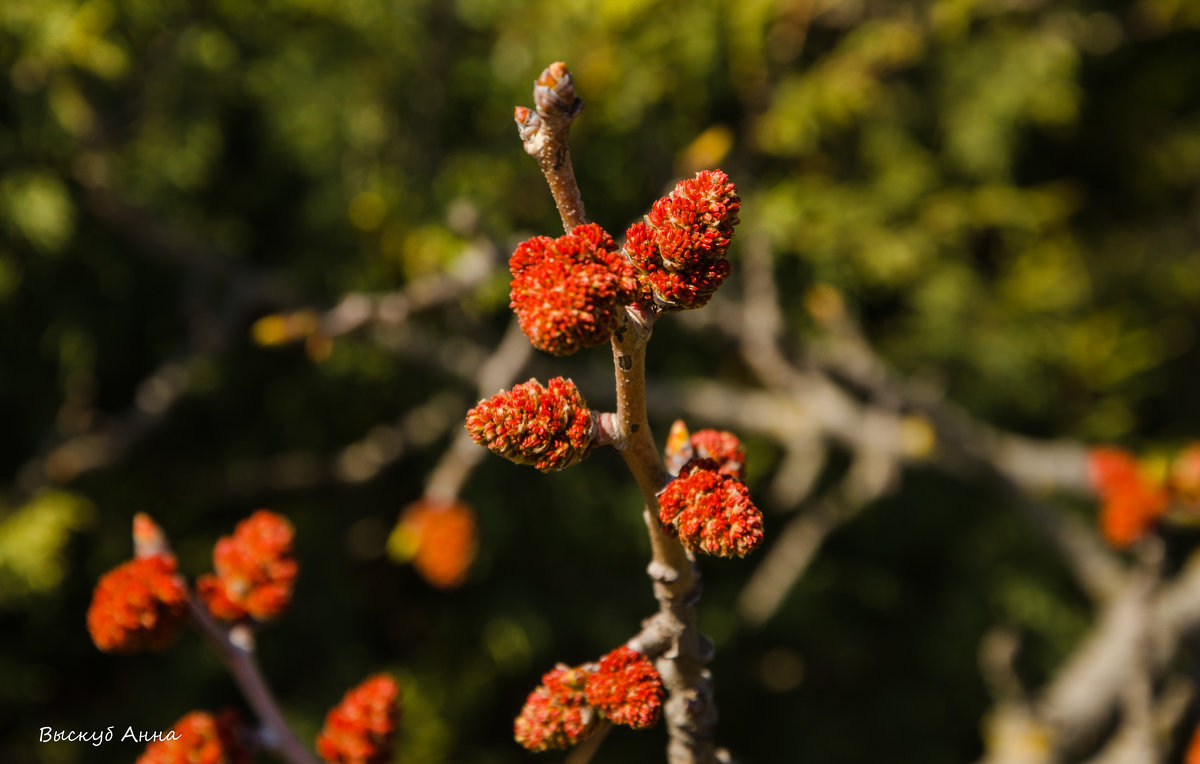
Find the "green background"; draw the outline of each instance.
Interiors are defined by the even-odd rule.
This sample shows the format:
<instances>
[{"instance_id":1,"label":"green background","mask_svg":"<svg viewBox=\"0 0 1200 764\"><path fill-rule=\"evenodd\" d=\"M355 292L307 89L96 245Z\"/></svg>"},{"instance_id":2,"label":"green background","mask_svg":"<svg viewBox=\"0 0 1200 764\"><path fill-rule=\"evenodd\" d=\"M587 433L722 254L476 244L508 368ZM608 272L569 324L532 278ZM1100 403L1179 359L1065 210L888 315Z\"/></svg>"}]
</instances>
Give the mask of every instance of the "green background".
<instances>
[{"instance_id":1,"label":"green background","mask_svg":"<svg viewBox=\"0 0 1200 764\"><path fill-rule=\"evenodd\" d=\"M0 3L0 684L0 761L57 763L134 761L139 745L38 744L38 730L165 729L188 710L240 704L233 684L194 632L164 654L117 658L96 651L83 622L95 580L130 555L129 520L146 510L164 525L189 576L209 570L211 544L257 507L272 507L295 522L301 573L292 610L260 634L261 661L297 731L308 741L343 691L374 671L391 670L405 686L399 762L510 762L535 760L511 741L511 721L544 670L596 658L629 637L655 606L644 571L648 553L636 489L611 451L551 477L489 456L463 491L480 516L481 553L462 589L440 592L382 554L397 512L415 498L477 396L472 372L508 325L506 255L526 236L560 233L558 217L534 162L522 151L510 116L546 63L566 60L588 105L572 131L572 154L589 215L617 237L678 179L714 164L732 175L744 202L729 281L707 312L742 296L739 244L766 242L785 309L787 351L798 356L824 333L802 299L816 284L834 288L875 349L901 374L932 384L980 420L1027 435L1134 445L1180 444L1198 432L1200 369L1200 5L1194 2L824 2L820 0L541 2L382 0L11 1ZM978 641L992 624L1009 623L1025 636L1020 669L1035 687L1070 652L1092 615L1050 548L988 489L927 469L909 469L899 490L833 536L777 615L760 628L738 622L733 604L757 561L705 561L700 627L715 639L719 740L744 762L970 761L982 752L980 720L990 703L977 668ZM259 316L299 308L330 309L345 292L402 290L494 248L490 276L454 300L414 314L403 328L338 336L328 360L314 363L301 346L259 347L249 329ZM113 465L39 478L55 445L159 400L143 379L174 362L185 380L178 399ZM666 317L649 349L652 381L667 388L697 378L752 384L727 335L692 317ZM379 426L402 424L411 436L403 453L366 481L349 481L331 465ZM609 352L601 347L564 360L539 355L523 377L573 376L598 407L611 406ZM665 734L614 731L597 761L662 762ZM782 447L770 433L746 432L751 490L780 470ZM768 539L799 508L762 501ZM650 412L660 442L672 417ZM1062 507L1088 517L1094 507L1077 499Z\"/></svg>"}]
</instances>

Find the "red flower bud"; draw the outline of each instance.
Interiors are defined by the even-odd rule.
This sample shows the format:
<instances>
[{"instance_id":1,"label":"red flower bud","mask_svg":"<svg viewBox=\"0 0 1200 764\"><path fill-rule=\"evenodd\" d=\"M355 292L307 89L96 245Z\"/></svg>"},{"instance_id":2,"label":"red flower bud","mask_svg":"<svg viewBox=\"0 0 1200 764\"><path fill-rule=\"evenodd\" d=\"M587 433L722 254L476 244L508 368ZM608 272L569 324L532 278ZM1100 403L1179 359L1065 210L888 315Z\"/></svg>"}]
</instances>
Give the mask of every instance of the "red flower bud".
<instances>
[{"instance_id":1,"label":"red flower bud","mask_svg":"<svg viewBox=\"0 0 1200 764\"><path fill-rule=\"evenodd\" d=\"M703 429L692 434L690 440L696 457L711 459L720 465L720 471L740 479L744 477L744 469L746 457L745 450L737 436L730 432L711 429Z\"/></svg>"},{"instance_id":2,"label":"red flower bud","mask_svg":"<svg viewBox=\"0 0 1200 764\"><path fill-rule=\"evenodd\" d=\"M664 692L660 675L646 656L626 646L621 646L602 658L596 671L588 676L586 683L586 700L614 723L626 725L636 729L648 728L656 724L661 714Z\"/></svg>"},{"instance_id":3,"label":"red flower bud","mask_svg":"<svg viewBox=\"0 0 1200 764\"><path fill-rule=\"evenodd\" d=\"M248 752L240 740L240 724L234 712L226 711L215 717L207 712L193 711L178 720L173 727L174 739L153 741L137 760L136 764L248 764L251 760Z\"/></svg>"},{"instance_id":4,"label":"red flower bud","mask_svg":"<svg viewBox=\"0 0 1200 764\"><path fill-rule=\"evenodd\" d=\"M341 702L327 713L325 723L316 741L317 750L321 757L331 764L383 764L391 759L395 733L399 719L399 687L393 678L382 673L369 678L346 693Z\"/></svg>"},{"instance_id":5,"label":"red flower bud","mask_svg":"<svg viewBox=\"0 0 1200 764\"><path fill-rule=\"evenodd\" d=\"M698 308L704 306L729 273L730 267L725 255L739 219L740 201L734 185L721 170L699 172L695 178L680 181L671 194L656 201L645 221L636 223L627 230L625 251L637 269L640 279L661 307L671 310Z\"/></svg>"},{"instance_id":6,"label":"red flower bud","mask_svg":"<svg viewBox=\"0 0 1200 764\"><path fill-rule=\"evenodd\" d=\"M686 548L724 557L744 556L759 546L763 539L761 511L751 501L747 487L742 481L721 471L718 463L712 460L696 458L687 464L659 495L659 518L666 532L677 537Z\"/></svg>"},{"instance_id":7,"label":"red flower bud","mask_svg":"<svg viewBox=\"0 0 1200 764\"><path fill-rule=\"evenodd\" d=\"M197 580L197 593L214 617L230 621L249 616L259 620L268 620L279 616L289 603L299 566L292 554L293 527L286 518L266 510L259 510L238 524L233 535L221 538L216 544L213 555L215 575L202 575Z\"/></svg>"},{"instance_id":8,"label":"red flower bud","mask_svg":"<svg viewBox=\"0 0 1200 764\"><path fill-rule=\"evenodd\" d=\"M514 386L511 391L501 391L490 399L482 401L467 413L466 426L472 438L495 453L519 464L529 464L544 472L559 470L577 463L586 455L591 445L593 422L586 402L572 381L555 376L545 388L535 379Z\"/></svg>"},{"instance_id":9,"label":"red flower bud","mask_svg":"<svg viewBox=\"0 0 1200 764\"><path fill-rule=\"evenodd\" d=\"M87 613L88 630L96 646L102 651L129 654L145 649L160 650L174 642L186 612L188 593L183 579L177 575L175 558L168 555L154 555L125 562L102 576L94 590L93 598Z\"/></svg>"},{"instance_id":10,"label":"red flower bud","mask_svg":"<svg viewBox=\"0 0 1200 764\"><path fill-rule=\"evenodd\" d=\"M1139 480L1137 461L1133 454L1125 450L1111 447L1100 447L1090 450L1087 456L1089 478L1097 493L1102 495Z\"/></svg>"},{"instance_id":11,"label":"red flower bud","mask_svg":"<svg viewBox=\"0 0 1200 764\"><path fill-rule=\"evenodd\" d=\"M511 281L510 305L516 313L522 330L536 348L559 356L572 354L585 347L593 347L607 342L620 320L623 305L633 302L638 291L632 268L622 255L609 235L596 223L576 226L571 233L555 239L544 236L535 237L519 245L510 259Z\"/></svg>"},{"instance_id":12,"label":"red flower bud","mask_svg":"<svg viewBox=\"0 0 1200 764\"><path fill-rule=\"evenodd\" d=\"M576 744L592 733L600 720L600 715L585 699L585 685L590 671L588 666L570 668L561 664L543 676L541 685L531 692L520 714L514 722L514 737L519 744L534 752L552 749L563 749Z\"/></svg>"},{"instance_id":13,"label":"red flower bud","mask_svg":"<svg viewBox=\"0 0 1200 764\"><path fill-rule=\"evenodd\" d=\"M441 588L452 588L460 586L464 582L477 550L475 514L469 506L460 502L448 503L424 498L404 508L395 533L401 534L401 546L409 546L411 559L418 572L432 585Z\"/></svg>"},{"instance_id":14,"label":"red flower bud","mask_svg":"<svg viewBox=\"0 0 1200 764\"><path fill-rule=\"evenodd\" d=\"M1128 452L1113 448L1096 448L1088 454L1089 475L1102 503L1100 523L1103 536L1115 548L1125 548L1149 533L1166 511L1169 504L1169 496L1163 485L1144 476L1134 456Z\"/></svg>"}]
</instances>

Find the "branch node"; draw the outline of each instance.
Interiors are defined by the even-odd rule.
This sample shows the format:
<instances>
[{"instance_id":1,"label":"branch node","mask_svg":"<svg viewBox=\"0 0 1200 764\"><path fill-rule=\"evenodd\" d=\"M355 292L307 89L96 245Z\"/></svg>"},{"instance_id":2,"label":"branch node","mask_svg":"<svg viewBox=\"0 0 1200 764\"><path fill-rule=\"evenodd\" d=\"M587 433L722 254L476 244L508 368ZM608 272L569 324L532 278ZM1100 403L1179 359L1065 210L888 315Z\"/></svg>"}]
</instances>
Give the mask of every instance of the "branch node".
<instances>
[{"instance_id":1,"label":"branch node","mask_svg":"<svg viewBox=\"0 0 1200 764\"><path fill-rule=\"evenodd\" d=\"M253 653L256 648L256 643L253 629L248 624L238 624L229 629L228 636L230 643L239 649L247 653Z\"/></svg>"},{"instance_id":2,"label":"branch node","mask_svg":"<svg viewBox=\"0 0 1200 764\"><path fill-rule=\"evenodd\" d=\"M667 585L674 583L679 577L679 572L673 567L658 560L652 560L647 567L647 573L652 580Z\"/></svg>"}]
</instances>

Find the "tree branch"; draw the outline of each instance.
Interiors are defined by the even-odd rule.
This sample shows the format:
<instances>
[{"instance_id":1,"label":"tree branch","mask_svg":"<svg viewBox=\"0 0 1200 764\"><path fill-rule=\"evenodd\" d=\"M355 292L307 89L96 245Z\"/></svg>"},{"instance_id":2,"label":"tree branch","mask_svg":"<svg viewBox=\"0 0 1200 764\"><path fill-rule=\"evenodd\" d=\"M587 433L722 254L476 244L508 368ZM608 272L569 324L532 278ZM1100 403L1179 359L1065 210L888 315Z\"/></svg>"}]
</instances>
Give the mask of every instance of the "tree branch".
<instances>
[{"instance_id":1,"label":"tree branch","mask_svg":"<svg viewBox=\"0 0 1200 764\"><path fill-rule=\"evenodd\" d=\"M622 456L643 495L643 515L652 548L652 559L648 569L660 611L646 622L642 634L630 641L655 660L668 694L664 709L669 736L668 761L672 764L712 764L720 760L713 744L716 716L711 677L705 666L711 657L712 645L697 632L695 606L700 590L700 577L694 559L677 540L665 534L658 520L658 494L671 479L654 442L646 411L645 352L657 314L635 305L628 306L612 338L616 385L616 413L593 415L605 443L610 443ZM570 124L583 108L583 101L575 93L571 76L563 62L557 62L545 69L533 88L536 112L520 106L514 111L526 152L536 158L552 193L566 232L588 221L573 172L567 142Z\"/></svg>"},{"instance_id":2,"label":"tree branch","mask_svg":"<svg viewBox=\"0 0 1200 764\"><path fill-rule=\"evenodd\" d=\"M254 657L253 636L247 627L236 626L228 630L216 623L206 610L193 597L189 597L189 614L205 638L217 653L237 684L242 693L259 718L261 724L260 739L267 748L291 764L318 764L318 760L296 737L287 724Z\"/></svg>"},{"instance_id":3,"label":"tree branch","mask_svg":"<svg viewBox=\"0 0 1200 764\"><path fill-rule=\"evenodd\" d=\"M426 482L425 495L430 498L448 502L455 500L473 469L487 451L478 447L467 431L461 427L452 444L435 466ZM481 398L491 395L495 390L510 386L529 360L533 348L521 330L517 319L513 318L500 344L479 369L477 395Z\"/></svg>"},{"instance_id":4,"label":"tree branch","mask_svg":"<svg viewBox=\"0 0 1200 764\"><path fill-rule=\"evenodd\" d=\"M645 349L651 333L653 317L630 307L612 339L617 395L617 412L611 423L615 427L614 444L640 487L644 500L643 516L651 542L652 560L648 568L660 612L647 621L642 632L630 644L654 658L668 695L664 710L669 733L668 760L671 764L710 764L717 761L713 743L717 716L710 672L704 667L711 657L712 644L697 631L695 606L700 594L700 575L694 560L677 539L665 535L658 519L658 494L670 479L656 447L648 423L645 392Z\"/></svg>"},{"instance_id":5,"label":"tree branch","mask_svg":"<svg viewBox=\"0 0 1200 764\"><path fill-rule=\"evenodd\" d=\"M579 189L573 171L568 145L569 126L583 109L584 101L575 94L572 77L563 62L555 62L546 68L535 83L534 100L536 112L524 107L516 107L514 114L526 152L535 158L545 177L560 215L564 229L568 234L574 227L588 222Z\"/></svg>"}]
</instances>

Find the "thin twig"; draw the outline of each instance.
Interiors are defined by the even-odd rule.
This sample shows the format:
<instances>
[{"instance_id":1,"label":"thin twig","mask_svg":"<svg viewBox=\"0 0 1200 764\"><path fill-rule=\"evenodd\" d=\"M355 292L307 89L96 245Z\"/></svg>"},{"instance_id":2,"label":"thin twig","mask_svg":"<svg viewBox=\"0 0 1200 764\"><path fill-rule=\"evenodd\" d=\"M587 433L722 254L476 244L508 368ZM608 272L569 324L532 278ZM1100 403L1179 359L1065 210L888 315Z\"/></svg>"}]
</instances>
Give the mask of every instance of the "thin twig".
<instances>
[{"instance_id":1,"label":"thin twig","mask_svg":"<svg viewBox=\"0 0 1200 764\"><path fill-rule=\"evenodd\" d=\"M260 738L265 746L291 764L318 764L318 760L296 737L287 724L265 680L254 656L252 638L249 632L237 634L217 624L203 607L189 596L189 615L209 643L213 647L261 722Z\"/></svg>"},{"instance_id":2,"label":"thin twig","mask_svg":"<svg viewBox=\"0 0 1200 764\"><path fill-rule=\"evenodd\" d=\"M295 296L278 276L246 267L229 265L234 258L158 222L151 213L129 204L106 187L97 185L89 189L90 210L146 257L184 265L205 276L222 280L228 294L222 316L193 321L191 334L184 347L138 383L131 407L111 416L92 415L93 424L89 430L54 440L43 454L30 458L20 469L18 483L23 493L30 494L50 483L67 484L86 473L114 465L164 423L179 402L191 391L196 373L207 361L238 340L247 317L263 303L278 305L295 302ZM329 339L362 327L393 328L404 325L413 314L452 301L479 284L491 272L496 256L496 247L481 239L468 246L452 272L417 280L398 290L381 294L348 293L331 309L317 316L318 333ZM263 465L265 477L242 480L237 490L245 492L277 488L295 489L321 484L335 478L361 482L335 464L331 469L313 465L314 458L284 454Z\"/></svg>"},{"instance_id":3,"label":"thin twig","mask_svg":"<svg viewBox=\"0 0 1200 764\"><path fill-rule=\"evenodd\" d=\"M843 491L836 491L834 495L823 497L811 506L803 509L784 526L740 593L737 600L737 612L745 623L752 627L761 626L773 617L794 585L803 575L829 534L858 515L867 502L848 500Z\"/></svg>"},{"instance_id":4,"label":"thin twig","mask_svg":"<svg viewBox=\"0 0 1200 764\"><path fill-rule=\"evenodd\" d=\"M570 232L574 227L588 222L579 189L573 171L568 145L568 136L571 123L583 109L584 101L575 94L572 77L563 62L555 62L546 68L535 83L534 92L535 111L518 106L514 114L526 152L536 159L554 199L565 231Z\"/></svg>"},{"instance_id":5,"label":"thin twig","mask_svg":"<svg viewBox=\"0 0 1200 764\"><path fill-rule=\"evenodd\" d=\"M430 498L450 503L457 498L465 482L486 451L479 448L466 430L461 427L451 447L447 450L432 471L426 483L425 495ZM500 344L479 370L477 395L483 399L497 390L510 386L532 355L531 345L521 330L518 321L513 318Z\"/></svg>"},{"instance_id":6,"label":"thin twig","mask_svg":"<svg viewBox=\"0 0 1200 764\"><path fill-rule=\"evenodd\" d=\"M668 695L664 711L669 733L668 756L669 764L710 764L717 761L714 746L716 714L711 675L705 667L711 656L711 644L697 631L695 605L701 588L698 566L677 539L666 536L658 520L658 494L670 478L652 438L646 410L645 387L645 351L652 325L640 311L630 308L612 339L617 390L617 432L614 443L643 493L643 515L651 543L652 560L648 568L660 610L645 626L654 636L645 640L652 656L663 648L655 661Z\"/></svg>"}]
</instances>

